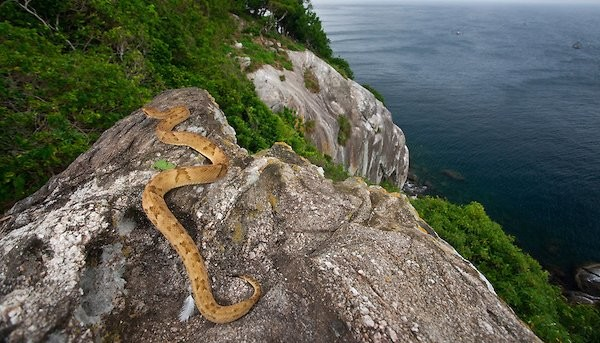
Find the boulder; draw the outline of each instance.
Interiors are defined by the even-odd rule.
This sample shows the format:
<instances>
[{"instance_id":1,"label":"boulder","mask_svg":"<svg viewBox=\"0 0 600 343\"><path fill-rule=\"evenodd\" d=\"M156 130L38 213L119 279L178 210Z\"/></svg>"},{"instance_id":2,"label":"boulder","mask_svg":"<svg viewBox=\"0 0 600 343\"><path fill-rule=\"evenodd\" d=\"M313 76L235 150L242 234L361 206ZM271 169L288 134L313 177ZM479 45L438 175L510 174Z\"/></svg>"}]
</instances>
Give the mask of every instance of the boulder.
<instances>
[{"instance_id":1,"label":"boulder","mask_svg":"<svg viewBox=\"0 0 600 343\"><path fill-rule=\"evenodd\" d=\"M227 175L212 184L181 187L167 194L166 201L198 245L207 263L214 295L221 304L234 303L250 295L252 289L234 275L249 274L259 281L263 289L263 296L245 317L227 324L213 324L198 314L185 322L178 321L178 311L189 293L189 281L180 259L164 237L152 226L141 209L141 193L146 183L158 172L151 167L160 158L180 166L202 164L203 159L188 148L159 143L154 132L157 122L137 110L105 132L93 146L35 194L16 204L6 215L0 226L0 337L6 342L84 342L89 341L192 342L441 342L539 342L537 338L495 294L481 274L445 243L419 218L405 196L368 185L356 177L337 184L322 177L322 170L295 154L285 143L252 156L236 144L235 133L209 94L196 88L164 92L150 103L161 110L180 105L189 106L192 116L177 128L207 136L225 151L231 160Z\"/></svg>"},{"instance_id":2,"label":"boulder","mask_svg":"<svg viewBox=\"0 0 600 343\"><path fill-rule=\"evenodd\" d=\"M600 263L593 263L581 267L577 269L575 277L576 282L580 290L592 296L596 297L600 297Z\"/></svg>"},{"instance_id":3,"label":"boulder","mask_svg":"<svg viewBox=\"0 0 600 343\"><path fill-rule=\"evenodd\" d=\"M584 305L594 305L600 303L600 297L596 297L579 291L567 291L565 294L568 300L572 303Z\"/></svg>"},{"instance_id":4,"label":"boulder","mask_svg":"<svg viewBox=\"0 0 600 343\"><path fill-rule=\"evenodd\" d=\"M239 56L235 58L237 59L236 60L239 64L241 69L244 70L248 68L251 65L252 61L250 57L246 56Z\"/></svg>"},{"instance_id":5,"label":"boulder","mask_svg":"<svg viewBox=\"0 0 600 343\"><path fill-rule=\"evenodd\" d=\"M253 82L260 98L275 111L280 111L285 107L293 109L309 125L306 134L321 152L332 157L335 162L344 165L351 174L364 177L375 183L386 180L402 188L408 175L409 153L402 130L393 123L391 114L380 101L376 100L373 94L352 80L346 79L331 66L308 50L306 51L286 51L293 64L293 70L279 70L267 64L247 75ZM306 88L305 81L306 75L314 75L319 86ZM349 130L343 134L349 137L339 140L338 138L344 122L349 123Z\"/></svg>"}]
</instances>

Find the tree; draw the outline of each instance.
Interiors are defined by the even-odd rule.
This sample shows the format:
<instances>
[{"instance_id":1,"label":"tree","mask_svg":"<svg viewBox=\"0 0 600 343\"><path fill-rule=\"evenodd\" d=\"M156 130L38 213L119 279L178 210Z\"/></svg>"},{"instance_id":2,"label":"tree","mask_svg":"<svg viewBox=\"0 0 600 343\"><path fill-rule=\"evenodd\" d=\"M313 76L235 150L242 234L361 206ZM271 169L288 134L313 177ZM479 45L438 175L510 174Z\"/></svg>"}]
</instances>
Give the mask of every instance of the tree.
<instances>
[{"instance_id":1,"label":"tree","mask_svg":"<svg viewBox=\"0 0 600 343\"><path fill-rule=\"evenodd\" d=\"M266 18L270 24L265 25L267 29L274 29L279 33L286 35L304 44L313 51L325 59L332 57L332 51L329 45L329 41L322 27L320 20L314 11L310 0L237 0L242 3L246 11L257 17Z\"/></svg>"}]
</instances>

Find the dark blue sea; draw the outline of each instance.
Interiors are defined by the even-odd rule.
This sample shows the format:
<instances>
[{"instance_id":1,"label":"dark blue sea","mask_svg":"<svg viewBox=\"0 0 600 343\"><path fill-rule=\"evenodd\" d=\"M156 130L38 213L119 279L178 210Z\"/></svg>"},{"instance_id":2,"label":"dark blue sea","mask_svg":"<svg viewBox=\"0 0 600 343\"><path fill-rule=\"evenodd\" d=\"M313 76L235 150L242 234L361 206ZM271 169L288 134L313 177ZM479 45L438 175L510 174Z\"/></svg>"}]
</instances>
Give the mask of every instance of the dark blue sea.
<instances>
[{"instance_id":1,"label":"dark blue sea","mask_svg":"<svg viewBox=\"0 0 600 343\"><path fill-rule=\"evenodd\" d=\"M517 239L518 244L552 272L568 274L573 267L589 261L600 261L600 5L583 5L440 3L367 2L350 4L331 3L327 0L312 0L331 42L334 53L349 61L358 83L372 85L383 95L397 125L403 129L410 150L411 168L421 181L431 184L431 191L459 203L478 201L484 205L489 215Z\"/></svg>"}]
</instances>

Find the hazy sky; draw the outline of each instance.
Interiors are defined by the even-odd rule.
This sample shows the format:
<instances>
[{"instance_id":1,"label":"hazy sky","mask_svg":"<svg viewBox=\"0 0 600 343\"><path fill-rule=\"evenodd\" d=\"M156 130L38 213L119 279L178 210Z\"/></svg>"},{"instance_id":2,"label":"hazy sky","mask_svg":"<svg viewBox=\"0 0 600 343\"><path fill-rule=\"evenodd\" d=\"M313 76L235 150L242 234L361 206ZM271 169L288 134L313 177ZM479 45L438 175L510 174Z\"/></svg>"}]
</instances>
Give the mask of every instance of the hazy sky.
<instances>
[{"instance_id":1,"label":"hazy sky","mask_svg":"<svg viewBox=\"0 0 600 343\"><path fill-rule=\"evenodd\" d=\"M448 2L463 3L467 2L476 3L546 3L554 3L571 4L575 3L598 4L600 5L600 0L372 0L368 1L364 0L311 0L314 5L333 3L361 3L366 4L370 2L394 2L398 3L405 2L415 3Z\"/></svg>"}]
</instances>

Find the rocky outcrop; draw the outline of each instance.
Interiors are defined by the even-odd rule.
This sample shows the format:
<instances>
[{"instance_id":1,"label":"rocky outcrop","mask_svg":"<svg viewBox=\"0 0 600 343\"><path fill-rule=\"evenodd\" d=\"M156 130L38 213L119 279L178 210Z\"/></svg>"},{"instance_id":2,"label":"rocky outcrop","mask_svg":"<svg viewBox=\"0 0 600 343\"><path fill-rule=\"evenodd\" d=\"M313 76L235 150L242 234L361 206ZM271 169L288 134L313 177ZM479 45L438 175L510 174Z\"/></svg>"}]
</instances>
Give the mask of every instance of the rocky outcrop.
<instances>
[{"instance_id":1,"label":"rocky outcrop","mask_svg":"<svg viewBox=\"0 0 600 343\"><path fill-rule=\"evenodd\" d=\"M600 297L600 263L594 263L592 264L586 265L579 268L578 269L575 276L575 279L579 289L588 294L596 297Z\"/></svg>"},{"instance_id":2,"label":"rocky outcrop","mask_svg":"<svg viewBox=\"0 0 600 343\"><path fill-rule=\"evenodd\" d=\"M580 291L575 291L569 290L571 291L566 291L565 294L567 298L571 303L585 305L591 305L600 304L600 297L594 296L591 295Z\"/></svg>"},{"instance_id":3,"label":"rocky outcrop","mask_svg":"<svg viewBox=\"0 0 600 343\"><path fill-rule=\"evenodd\" d=\"M566 295L569 301L573 303L589 305L600 304L600 263L591 263L577 268L574 279L578 289L566 291Z\"/></svg>"},{"instance_id":4,"label":"rocky outcrop","mask_svg":"<svg viewBox=\"0 0 600 343\"><path fill-rule=\"evenodd\" d=\"M403 132L393 122L390 112L367 90L355 82L345 78L329 65L309 51L288 51L288 55L293 64L293 70L278 70L268 64L247 76L253 81L257 93L263 101L275 111L279 111L286 107L293 109L308 123L307 136L322 152L332 157L335 162L343 164L352 175L359 175L377 183L383 180L389 181L401 188L404 184L408 175L409 155ZM344 132L345 120L350 124L350 132ZM313 85L312 79L316 79L317 85ZM349 137L340 138L340 134Z\"/></svg>"},{"instance_id":5,"label":"rocky outcrop","mask_svg":"<svg viewBox=\"0 0 600 343\"><path fill-rule=\"evenodd\" d=\"M232 161L226 177L212 184L183 187L166 195L167 203L195 240L206 259L216 298L225 305L247 297L252 290L234 275L249 274L259 280L265 293L249 314L230 324L214 325L198 315L183 323L178 321L178 311L189 290L189 283L178 255L142 213L140 192L156 171L151 166L160 158L181 166L202 163L188 148L161 144L154 135L156 120L146 118L139 109L104 133L92 148L35 194L12 207L0 226L0 337L9 342L36 341L67 342L92 341L178 342L267 342L444 342L512 342L539 341L498 298L477 271L442 241L418 217L404 195L388 193L378 186L369 186L355 177L336 184L322 177L322 170L296 155L287 145L279 144L252 157L236 145L234 133L210 95L196 88L165 92L151 103L162 110L177 105L188 105L193 115L178 128L207 135L226 151Z\"/></svg>"}]
</instances>

